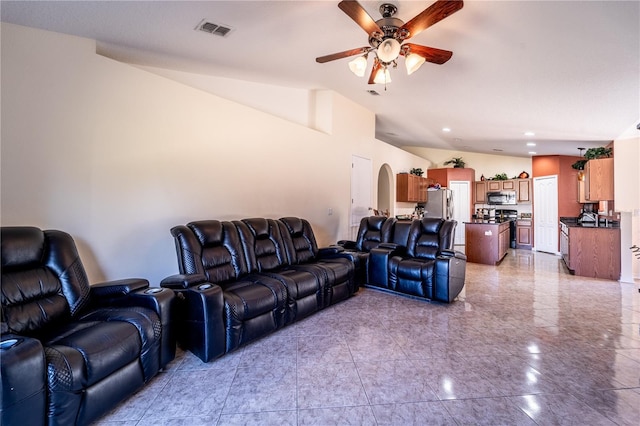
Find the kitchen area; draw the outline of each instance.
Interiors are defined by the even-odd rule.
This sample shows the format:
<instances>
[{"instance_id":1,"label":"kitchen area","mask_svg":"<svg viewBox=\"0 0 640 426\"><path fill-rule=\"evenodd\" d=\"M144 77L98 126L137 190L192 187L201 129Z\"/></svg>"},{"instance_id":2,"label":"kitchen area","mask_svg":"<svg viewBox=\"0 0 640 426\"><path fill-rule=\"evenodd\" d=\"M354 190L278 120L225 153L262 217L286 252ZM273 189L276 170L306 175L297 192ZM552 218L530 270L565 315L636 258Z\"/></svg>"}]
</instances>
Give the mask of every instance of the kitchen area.
<instances>
[{"instance_id":1,"label":"kitchen area","mask_svg":"<svg viewBox=\"0 0 640 426\"><path fill-rule=\"evenodd\" d=\"M474 202L475 210L470 221L465 222L465 252L469 262L498 265L507 254L509 249L531 249L533 245L532 188L528 173L523 172L518 178L510 179L483 180L474 182Z\"/></svg>"}]
</instances>

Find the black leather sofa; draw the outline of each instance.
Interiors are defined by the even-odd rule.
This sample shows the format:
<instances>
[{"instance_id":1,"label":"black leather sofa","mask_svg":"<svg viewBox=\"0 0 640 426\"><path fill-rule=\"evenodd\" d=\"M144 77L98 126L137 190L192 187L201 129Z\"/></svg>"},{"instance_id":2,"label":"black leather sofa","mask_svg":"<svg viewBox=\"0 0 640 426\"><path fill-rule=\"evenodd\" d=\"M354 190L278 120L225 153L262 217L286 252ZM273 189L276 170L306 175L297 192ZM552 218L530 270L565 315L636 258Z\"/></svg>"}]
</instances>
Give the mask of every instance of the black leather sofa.
<instances>
[{"instance_id":1,"label":"black leather sofa","mask_svg":"<svg viewBox=\"0 0 640 426\"><path fill-rule=\"evenodd\" d=\"M343 256L337 248L318 248L311 226L303 219L290 217L279 219L254 218L232 221L204 220L173 227L170 231L174 237L180 274L165 278L160 285L175 290L179 299L178 318L178 343L206 362L351 296L357 289L354 280L354 264L349 256Z\"/></svg>"},{"instance_id":2,"label":"black leather sofa","mask_svg":"<svg viewBox=\"0 0 640 426\"><path fill-rule=\"evenodd\" d=\"M354 261L356 270L355 274L356 280L356 285L361 286L367 282L367 263L370 250L377 247L381 243L387 243L392 241L392 232L398 219L381 216L369 216L361 219L355 241L353 240L339 240L336 245L343 248L345 254L350 254Z\"/></svg>"},{"instance_id":3,"label":"black leather sofa","mask_svg":"<svg viewBox=\"0 0 640 426\"><path fill-rule=\"evenodd\" d=\"M1 343L0 350L2 381L1 424L6 425L84 425L97 419L144 385L175 356L175 342L171 321L175 293L168 289L151 288L145 279L127 279L90 285L72 237L66 233L54 230L43 231L33 227L3 227L1 231L2 301Z\"/></svg>"},{"instance_id":4,"label":"black leather sofa","mask_svg":"<svg viewBox=\"0 0 640 426\"><path fill-rule=\"evenodd\" d=\"M466 269L466 256L461 252L454 250L454 239L457 222L453 220L445 220L437 218L425 218L409 222L401 221L394 223L390 241L381 243L370 251L367 264L367 286L410 296L449 303L453 301L463 289Z\"/></svg>"}]
</instances>

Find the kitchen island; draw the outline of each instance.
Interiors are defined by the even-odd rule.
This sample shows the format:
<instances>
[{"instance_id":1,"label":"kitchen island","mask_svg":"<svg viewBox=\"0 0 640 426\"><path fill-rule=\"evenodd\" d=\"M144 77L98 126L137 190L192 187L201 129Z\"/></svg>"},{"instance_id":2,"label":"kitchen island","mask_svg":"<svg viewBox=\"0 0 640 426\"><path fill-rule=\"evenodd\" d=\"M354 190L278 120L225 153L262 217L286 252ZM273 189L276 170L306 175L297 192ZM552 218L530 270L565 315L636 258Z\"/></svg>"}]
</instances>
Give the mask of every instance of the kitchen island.
<instances>
[{"instance_id":1,"label":"kitchen island","mask_svg":"<svg viewBox=\"0 0 640 426\"><path fill-rule=\"evenodd\" d=\"M493 220L475 220L470 222L465 222L465 252L468 262L495 265L499 263L506 255L510 246L510 220L505 221Z\"/></svg>"},{"instance_id":2,"label":"kitchen island","mask_svg":"<svg viewBox=\"0 0 640 426\"><path fill-rule=\"evenodd\" d=\"M561 218L560 227L560 251L564 262L571 274L582 276L612 280L619 280L621 267L620 244L620 229L617 223L606 226L588 226L582 225L572 218Z\"/></svg>"}]
</instances>

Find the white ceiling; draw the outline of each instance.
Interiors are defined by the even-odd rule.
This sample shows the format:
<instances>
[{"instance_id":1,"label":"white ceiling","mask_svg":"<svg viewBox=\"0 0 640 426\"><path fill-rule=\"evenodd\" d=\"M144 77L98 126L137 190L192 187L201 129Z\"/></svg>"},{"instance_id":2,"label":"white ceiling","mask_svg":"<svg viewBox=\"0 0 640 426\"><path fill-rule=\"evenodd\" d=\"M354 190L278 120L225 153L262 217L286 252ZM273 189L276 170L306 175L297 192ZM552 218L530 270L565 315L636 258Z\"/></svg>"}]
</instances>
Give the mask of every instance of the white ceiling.
<instances>
[{"instance_id":1,"label":"white ceiling","mask_svg":"<svg viewBox=\"0 0 640 426\"><path fill-rule=\"evenodd\" d=\"M539 155L557 154L578 155L577 147L601 146L622 135L640 121L640 1L492 1L466 0L462 9L410 39L410 42L453 51L453 59L442 65L426 63L415 73L407 77L402 58L387 87L367 84L367 79L354 76L347 68L348 58L318 65L316 57L368 45L366 32L337 7L338 1L71 1L1 1L2 21L95 39L100 54L134 64L205 74L295 88L334 90L375 112L377 138L398 146L416 146L527 157L532 149ZM430 1L388 1L398 6L397 17L406 22L434 2ZM234 28L227 37L213 36L193 29L204 19ZM362 5L374 20L381 18L378 8L384 1L361 1ZM373 88L381 95L372 97L366 90ZM537 143L535 148L526 147L528 140ZM536 132L534 137L524 136L525 131Z\"/></svg>"}]
</instances>

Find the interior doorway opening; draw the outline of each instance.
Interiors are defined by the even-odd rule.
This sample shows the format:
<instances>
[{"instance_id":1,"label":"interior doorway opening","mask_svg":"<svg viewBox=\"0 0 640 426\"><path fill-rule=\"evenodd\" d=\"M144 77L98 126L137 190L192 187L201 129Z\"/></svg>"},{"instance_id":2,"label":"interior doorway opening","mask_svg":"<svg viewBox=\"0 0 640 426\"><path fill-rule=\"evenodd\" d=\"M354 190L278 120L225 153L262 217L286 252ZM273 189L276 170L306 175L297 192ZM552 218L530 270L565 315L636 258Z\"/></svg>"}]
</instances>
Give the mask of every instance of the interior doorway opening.
<instances>
[{"instance_id":1,"label":"interior doorway opening","mask_svg":"<svg viewBox=\"0 0 640 426\"><path fill-rule=\"evenodd\" d=\"M380 167L378 174L377 191L377 197L376 208L379 212L388 213L390 217L394 217L395 204L393 201L394 196L393 175L391 167L386 163Z\"/></svg>"}]
</instances>

